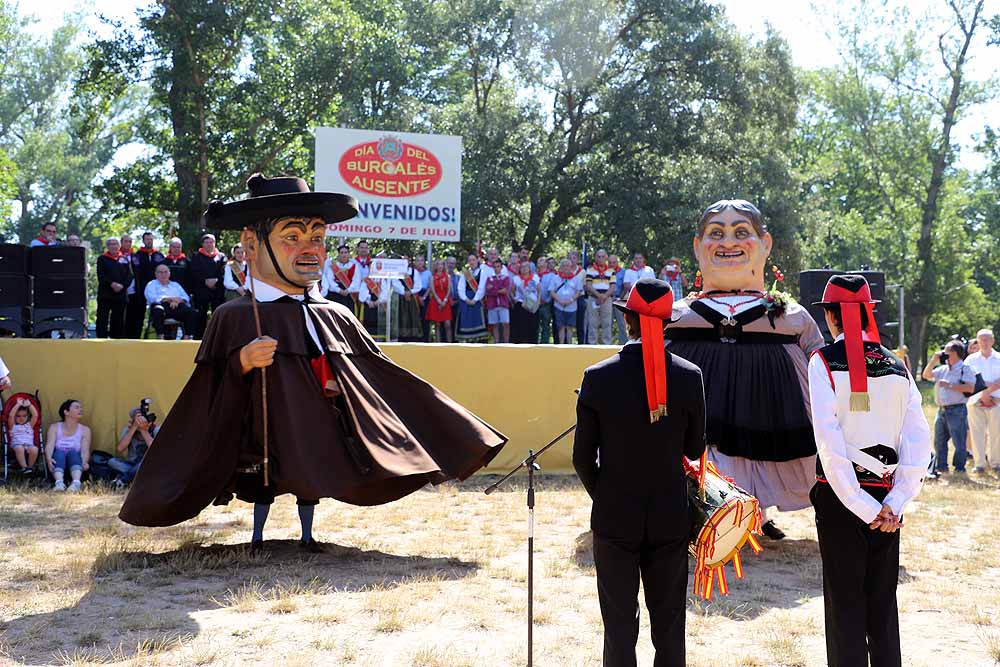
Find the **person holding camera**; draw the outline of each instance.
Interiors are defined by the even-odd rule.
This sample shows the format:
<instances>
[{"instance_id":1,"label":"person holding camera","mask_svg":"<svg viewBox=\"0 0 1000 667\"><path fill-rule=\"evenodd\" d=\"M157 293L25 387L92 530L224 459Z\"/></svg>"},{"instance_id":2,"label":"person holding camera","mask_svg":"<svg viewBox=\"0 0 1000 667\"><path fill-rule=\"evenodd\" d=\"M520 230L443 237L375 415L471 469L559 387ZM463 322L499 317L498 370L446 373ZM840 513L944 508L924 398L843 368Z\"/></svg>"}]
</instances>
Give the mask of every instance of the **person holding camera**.
<instances>
[{"instance_id":1,"label":"person holding camera","mask_svg":"<svg viewBox=\"0 0 1000 667\"><path fill-rule=\"evenodd\" d=\"M932 355L922 373L923 380L935 382L935 402L939 408L934 427L934 443L935 455L934 470L930 473L930 477L937 477L942 473L948 472L948 441L950 437L955 450L952 463L955 473L962 474L966 473L968 421L966 395L974 391L976 371L964 363L966 349L961 340L950 340L939 353Z\"/></svg>"},{"instance_id":2,"label":"person holding camera","mask_svg":"<svg viewBox=\"0 0 1000 667\"><path fill-rule=\"evenodd\" d=\"M152 445L157 429L155 424L156 416L148 411L148 399L144 399L139 407L133 408L129 413L129 422L122 430L121 436L116 447L117 456L110 459L107 465L119 475L114 482L116 486L121 487L131 483L137 472L148 449Z\"/></svg>"}]
</instances>

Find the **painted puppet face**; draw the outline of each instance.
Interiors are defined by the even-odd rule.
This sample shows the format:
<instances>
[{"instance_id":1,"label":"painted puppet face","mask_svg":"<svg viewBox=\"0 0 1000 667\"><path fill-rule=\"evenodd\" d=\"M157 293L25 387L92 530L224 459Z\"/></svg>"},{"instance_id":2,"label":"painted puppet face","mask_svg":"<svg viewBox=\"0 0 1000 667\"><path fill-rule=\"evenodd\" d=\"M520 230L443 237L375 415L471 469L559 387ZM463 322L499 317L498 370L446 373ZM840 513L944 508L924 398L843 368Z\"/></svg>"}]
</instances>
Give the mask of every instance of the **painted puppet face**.
<instances>
[{"instance_id":1,"label":"painted puppet face","mask_svg":"<svg viewBox=\"0 0 1000 667\"><path fill-rule=\"evenodd\" d=\"M259 244L255 232L249 229L244 230L241 241L250 260L254 262L255 277L280 288L294 287L309 288L320 280L326 256L325 243L325 222L319 217L285 217L275 222L269 234L268 239L278 267L287 280L282 279L263 244Z\"/></svg>"},{"instance_id":2,"label":"painted puppet face","mask_svg":"<svg viewBox=\"0 0 1000 667\"><path fill-rule=\"evenodd\" d=\"M763 290L765 263L771 251L773 241L770 233L758 234L748 217L737 209L727 208L713 215L706 223L703 233L693 239L693 247L705 284L705 290Z\"/></svg>"}]
</instances>

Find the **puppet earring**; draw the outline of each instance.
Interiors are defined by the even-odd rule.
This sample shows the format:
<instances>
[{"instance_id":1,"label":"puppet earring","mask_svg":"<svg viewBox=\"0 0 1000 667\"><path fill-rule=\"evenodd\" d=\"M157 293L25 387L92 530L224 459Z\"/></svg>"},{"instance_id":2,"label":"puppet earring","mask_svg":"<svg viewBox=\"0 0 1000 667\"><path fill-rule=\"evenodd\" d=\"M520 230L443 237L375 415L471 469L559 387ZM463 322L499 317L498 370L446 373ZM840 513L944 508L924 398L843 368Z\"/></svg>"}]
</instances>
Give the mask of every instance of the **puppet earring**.
<instances>
[{"instance_id":1,"label":"puppet earring","mask_svg":"<svg viewBox=\"0 0 1000 667\"><path fill-rule=\"evenodd\" d=\"M776 264L772 264L771 268L776 280L776 281L780 282L784 280L784 275L783 273Z\"/></svg>"},{"instance_id":2,"label":"puppet earring","mask_svg":"<svg viewBox=\"0 0 1000 667\"><path fill-rule=\"evenodd\" d=\"M694 283L694 287L700 289L702 285L702 274L700 270L696 271L696 275Z\"/></svg>"}]
</instances>

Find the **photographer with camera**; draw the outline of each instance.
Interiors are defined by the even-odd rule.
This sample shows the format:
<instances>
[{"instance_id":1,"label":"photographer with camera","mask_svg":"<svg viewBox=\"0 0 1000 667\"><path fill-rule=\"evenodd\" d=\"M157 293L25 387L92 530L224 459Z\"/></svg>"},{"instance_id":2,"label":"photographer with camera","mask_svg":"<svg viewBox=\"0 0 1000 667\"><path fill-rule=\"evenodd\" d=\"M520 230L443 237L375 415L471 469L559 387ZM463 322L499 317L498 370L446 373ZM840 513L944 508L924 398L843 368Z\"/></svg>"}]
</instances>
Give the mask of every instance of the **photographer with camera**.
<instances>
[{"instance_id":1,"label":"photographer with camera","mask_svg":"<svg viewBox=\"0 0 1000 667\"><path fill-rule=\"evenodd\" d=\"M930 477L937 477L948 471L948 440L951 439L955 450L952 463L956 474L966 473L968 419L965 394L974 391L976 370L965 365L966 347L961 340L953 339L947 343L939 353L932 355L922 373L923 380L935 382L935 402L939 408L934 427L935 464Z\"/></svg>"},{"instance_id":2,"label":"photographer with camera","mask_svg":"<svg viewBox=\"0 0 1000 667\"><path fill-rule=\"evenodd\" d=\"M123 428L121 437L116 447L116 456L108 462L109 467L119 474L114 483L119 488L131 483L137 472L148 449L152 444L157 431L156 420L157 416L150 411L151 400L147 398L140 401L140 406L129 411L129 423Z\"/></svg>"}]
</instances>

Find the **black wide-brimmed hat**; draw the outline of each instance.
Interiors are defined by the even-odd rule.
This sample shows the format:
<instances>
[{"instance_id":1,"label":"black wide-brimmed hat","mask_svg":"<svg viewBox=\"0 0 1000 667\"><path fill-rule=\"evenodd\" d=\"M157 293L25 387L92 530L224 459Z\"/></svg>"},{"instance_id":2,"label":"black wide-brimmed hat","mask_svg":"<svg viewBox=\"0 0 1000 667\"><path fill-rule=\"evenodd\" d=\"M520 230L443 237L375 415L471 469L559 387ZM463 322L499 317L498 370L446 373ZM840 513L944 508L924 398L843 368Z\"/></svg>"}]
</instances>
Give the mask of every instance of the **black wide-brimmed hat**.
<instances>
[{"instance_id":1,"label":"black wide-brimmed hat","mask_svg":"<svg viewBox=\"0 0 1000 667\"><path fill-rule=\"evenodd\" d=\"M267 178L256 172L246 181L249 197L228 203L217 200L210 202L205 214L205 226L216 229L230 229L241 230L264 219L294 216L319 217L329 224L354 218L358 213L358 202L352 195L328 192L311 192L305 180L297 177L283 177Z\"/></svg>"}]
</instances>

